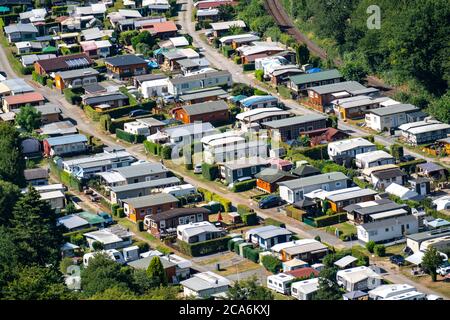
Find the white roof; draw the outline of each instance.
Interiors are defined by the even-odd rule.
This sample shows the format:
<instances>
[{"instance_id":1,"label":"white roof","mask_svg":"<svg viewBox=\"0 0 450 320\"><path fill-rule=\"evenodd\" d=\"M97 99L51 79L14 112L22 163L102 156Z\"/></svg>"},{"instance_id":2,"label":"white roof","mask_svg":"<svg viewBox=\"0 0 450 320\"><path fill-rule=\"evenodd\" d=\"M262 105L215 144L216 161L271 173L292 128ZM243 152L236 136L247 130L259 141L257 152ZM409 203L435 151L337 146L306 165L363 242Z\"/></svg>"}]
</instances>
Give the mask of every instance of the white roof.
<instances>
[{"instance_id":1,"label":"white roof","mask_svg":"<svg viewBox=\"0 0 450 320\"><path fill-rule=\"evenodd\" d=\"M181 269L193 267L191 266L194 264L189 260L181 257L175 254L170 254L172 255L166 256L161 257L168 260L171 262L176 264L178 268L183 268Z\"/></svg>"},{"instance_id":2,"label":"white roof","mask_svg":"<svg viewBox=\"0 0 450 320\"><path fill-rule=\"evenodd\" d=\"M241 120L243 120L247 117L249 117L263 113L267 113L283 111L279 108L273 107L269 108L258 108L243 112L236 115L236 119Z\"/></svg>"},{"instance_id":3,"label":"white roof","mask_svg":"<svg viewBox=\"0 0 450 320\"><path fill-rule=\"evenodd\" d=\"M224 277L214 273L215 272L207 271L206 272L196 273L190 278L186 280L180 282L181 285L190 289L196 292L202 291L214 288L222 287L231 285L231 281Z\"/></svg>"},{"instance_id":4,"label":"white roof","mask_svg":"<svg viewBox=\"0 0 450 320\"><path fill-rule=\"evenodd\" d=\"M417 251L417 252L410 256L404 259L407 261L415 265L417 265L421 264L423 259L424 253L425 252Z\"/></svg>"},{"instance_id":5,"label":"white roof","mask_svg":"<svg viewBox=\"0 0 450 320\"><path fill-rule=\"evenodd\" d=\"M414 291L417 289L416 288L408 284L386 284L378 287L369 291L369 296L374 297L378 297L384 299L390 296L393 296L398 294L398 292L403 292Z\"/></svg>"},{"instance_id":6,"label":"white roof","mask_svg":"<svg viewBox=\"0 0 450 320\"><path fill-rule=\"evenodd\" d=\"M123 241L121 240L123 239L106 229L100 229L102 230L92 231L94 232L85 233L84 236L91 238L104 244L109 244L119 242Z\"/></svg>"},{"instance_id":7,"label":"white roof","mask_svg":"<svg viewBox=\"0 0 450 320\"><path fill-rule=\"evenodd\" d=\"M272 246L270 250L273 252L277 252L277 253L281 252L281 250L291 247L313 243L317 242L317 240L313 239L300 239L302 240L297 240L281 243Z\"/></svg>"},{"instance_id":8,"label":"white roof","mask_svg":"<svg viewBox=\"0 0 450 320\"><path fill-rule=\"evenodd\" d=\"M294 288L301 292L305 294L309 294L314 292L318 290L319 288L319 278L314 278L312 279L311 279L295 282L291 284L291 288Z\"/></svg>"},{"instance_id":9,"label":"white roof","mask_svg":"<svg viewBox=\"0 0 450 320\"><path fill-rule=\"evenodd\" d=\"M194 50L191 48L185 48L183 49L178 49L178 53L185 56L189 59L195 58L199 58L200 57L199 53Z\"/></svg>"},{"instance_id":10,"label":"white roof","mask_svg":"<svg viewBox=\"0 0 450 320\"><path fill-rule=\"evenodd\" d=\"M126 17L137 18L142 17L141 13L137 10L123 9L119 9L118 12L121 16Z\"/></svg>"},{"instance_id":11,"label":"white roof","mask_svg":"<svg viewBox=\"0 0 450 320\"><path fill-rule=\"evenodd\" d=\"M158 87L163 86L168 86L169 80L169 78L161 78L163 79L150 80L142 82L141 87L146 88Z\"/></svg>"},{"instance_id":12,"label":"white roof","mask_svg":"<svg viewBox=\"0 0 450 320\"><path fill-rule=\"evenodd\" d=\"M254 36L253 34L247 33L245 34L233 35L221 37L219 40L219 41L223 43L224 42L230 41L237 39L246 38Z\"/></svg>"},{"instance_id":13,"label":"white roof","mask_svg":"<svg viewBox=\"0 0 450 320\"><path fill-rule=\"evenodd\" d=\"M169 38L169 41L172 42L172 43L174 47L185 46L189 45L189 43L187 39L183 36L178 36L180 37L175 37Z\"/></svg>"},{"instance_id":14,"label":"white roof","mask_svg":"<svg viewBox=\"0 0 450 320\"><path fill-rule=\"evenodd\" d=\"M55 191L52 191L48 192L40 193L42 201L43 200L48 200L60 198L65 198L65 197L64 193L59 190Z\"/></svg>"},{"instance_id":15,"label":"white roof","mask_svg":"<svg viewBox=\"0 0 450 320\"><path fill-rule=\"evenodd\" d=\"M334 263L335 265L341 268L344 268L350 264L358 260L358 259L350 255L348 255L338 260Z\"/></svg>"},{"instance_id":16,"label":"white roof","mask_svg":"<svg viewBox=\"0 0 450 320\"><path fill-rule=\"evenodd\" d=\"M236 50L240 51L243 56L247 56L256 54L264 52L269 50L274 51L272 50L284 51L286 50L282 47L277 45L276 43L265 42L263 43L259 43L255 45L248 45L240 47Z\"/></svg>"},{"instance_id":17,"label":"white roof","mask_svg":"<svg viewBox=\"0 0 450 320\"><path fill-rule=\"evenodd\" d=\"M351 283L357 283L364 280L368 278L376 278L381 279L381 276L377 273L371 269L365 266L359 266L361 267L357 267L344 270L341 270L337 272L337 277L340 277Z\"/></svg>"},{"instance_id":18,"label":"white roof","mask_svg":"<svg viewBox=\"0 0 450 320\"><path fill-rule=\"evenodd\" d=\"M441 124L441 122L436 120L425 120L421 121L413 122L410 123L406 123L398 127L401 130L411 132L409 131L415 128L427 127L427 126L435 124Z\"/></svg>"},{"instance_id":19,"label":"white roof","mask_svg":"<svg viewBox=\"0 0 450 320\"><path fill-rule=\"evenodd\" d=\"M280 274L271 275L267 277L267 280L271 279L272 281L287 282L291 281L295 279L295 277L291 275L283 273L278 273Z\"/></svg>"},{"instance_id":20,"label":"white roof","mask_svg":"<svg viewBox=\"0 0 450 320\"><path fill-rule=\"evenodd\" d=\"M339 189L341 190L327 191L322 189L318 189L304 195L306 198L313 199L318 199L325 200L325 198L333 196L336 196L340 194L348 194L348 193L362 190L364 190L359 187L350 187L352 188ZM334 200L337 201L339 200Z\"/></svg>"},{"instance_id":21,"label":"white roof","mask_svg":"<svg viewBox=\"0 0 450 320\"><path fill-rule=\"evenodd\" d=\"M220 140L231 137L239 137L244 140L246 140L240 136L243 134L241 132L233 131L228 131L221 133L207 136L202 138L200 143L212 145L216 142L214 141Z\"/></svg>"},{"instance_id":22,"label":"white roof","mask_svg":"<svg viewBox=\"0 0 450 320\"><path fill-rule=\"evenodd\" d=\"M408 212L404 209L394 209L396 210L392 210L374 214L371 214L370 217L374 220L379 220L391 217L394 217L399 215L403 215L407 213Z\"/></svg>"},{"instance_id":23,"label":"white roof","mask_svg":"<svg viewBox=\"0 0 450 320\"><path fill-rule=\"evenodd\" d=\"M216 8L213 8L209 9L198 9L196 14L198 17L205 16L213 16L218 15L219 11L220 10Z\"/></svg>"},{"instance_id":24,"label":"white roof","mask_svg":"<svg viewBox=\"0 0 450 320\"><path fill-rule=\"evenodd\" d=\"M358 159L364 161L368 163L383 159L388 159L393 158L393 156L385 151L381 150L375 150L377 151L368 152L356 155L356 159Z\"/></svg>"},{"instance_id":25,"label":"white roof","mask_svg":"<svg viewBox=\"0 0 450 320\"><path fill-rule=\"evenodd\" d=\"M438 124L429 124L425 126L417 127L407 130L409 133L414 134L418 134L435 131L447 129L450 129L450 124L440 123Z\"/></svg>"},{"instance_id":26,"label":"white roof","mask_svg":"<svg viewBox=\"0 0 450 320\"><path fill-rule=\"evenodd\" d=\"M374 144L367 140L359 137L357 138L351 139L334 142L330 143L328 147L330 148L332 147L336 150L341 152L351 150L355 148L362 147L367 147L374 146Z\"/></svg>"},{"instance_id":27,"label":"white roof","mask_svg":"<svg viewBox=\"0 0 450 320\"><path fill-rule=\"evenodd\" d=\"M33 188L40 193L43 193L51 191L58 191L56 190L63 191L64 189L64 185L62 184L48 184L50 185L36 186ZM27 190L26 188L22 190L26 192L28 189Z\"/></svg>"},{"instance_id":28,"label":"white roof","mask_svg":"<svg viewBox=\"0 0 450 320\"><path fill-rule=\"evenodd\" d=\"M177 226L177 234L178 232L185 233L191 235L197 234L198 233L210 231L208 232L215 232L220 230L211 223L207 221L201 221L203 222L191 223Z\"/></svg>"},{"instance_id":29,"label":"white roof","mask_svg":"<svg viewBox=\"0 0 450 320\"><path fill-rule=\"evenodd\" d=\"M400 197L401 200L405 200L413 198L419 195L416 192L405 187L395 183L391 183L385 190L387 193Z\"/></svg>"},{"instance_id":30,"label":"white roof","mask_svg":"<svg viewBox=\"0 0 450 320\"><path fill-rule=\"evenodd\" d=\"M241 20L233 20L235 21L231 21L212 23L210 24L212 29L216 31L219 30L227 30L232 27L234 26L236 27L245 28L246 26L245 22Z\"/></svg>"},{"instance_id":31,"label":"white roof","mask_svg":"<svg viewBox=\"0 0 450 320\"><path fill-rule=\"evenodd\" d=\"M120 173L116 172L99 172L101 173L97 173L97 175L101 176L108 184L121 182L125 182L126 180Z\"/></svg>"}]
</instances>

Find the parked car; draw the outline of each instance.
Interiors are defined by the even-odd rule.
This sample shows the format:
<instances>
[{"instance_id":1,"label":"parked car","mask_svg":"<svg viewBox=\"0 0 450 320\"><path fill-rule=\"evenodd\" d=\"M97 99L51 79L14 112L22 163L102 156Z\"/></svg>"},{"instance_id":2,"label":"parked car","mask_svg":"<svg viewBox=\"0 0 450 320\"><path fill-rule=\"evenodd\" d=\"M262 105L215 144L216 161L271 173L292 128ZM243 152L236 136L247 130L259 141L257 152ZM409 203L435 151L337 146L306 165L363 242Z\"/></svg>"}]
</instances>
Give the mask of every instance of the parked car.
<instances>
[{"instance_id":1,"label":"parked car","mask_svg":"<svg viewBox=\"0 0 450 320\"><path fill-rule=\"evenodd\" d=\"M399 159L403 162L406 162L415 160L415 157L414 157L410 155L405 155Z\"/></svg>"},{"instance_id":2,"label":"parked car","mask_svg":"<svg viewBox=\"0 0 450 320\"><path fill-rule=\"evenodd\" d=\"M129 117L136 117L138 116L150 114L150 112L146 110L141 109L138 109L134 110L129 113Z\"/></svg>"},{"instance_id":3,"label":"parked car","mask_svg":"<svg viewBox=\"0 0 450 320\"><path fill-rule=\"evenodd\" d=\"M114 223L114 221L111 215L105 212L101 212L97 214L104 219L106 223L106 225L110 225Z\"/></svg>"},{"instance_id":4,"label":"parked car","mask_svg":"<svg viewBox=\"0 0 450 320\"><path fill-rule=\"evenodd\" d=\"M403 266L405 262L405 260L403 256L399 255L394 255L389 258L390 262L399 266Z\"/></svg>"},{"instance_id":5,"label":"parked car","mask_svg":"<svg viewBox=\"0 0 450 320\"><path fill-rule=\"evenodd\" d=\"M241 182L245 181L250 180L253 178L251 177L241 177L243 178L239 178L232 183L231 182L228 186L228 189L232 189L235 183Z\"/></svg>"},{"instance_id":6,"label":"parked car","mask_svg":"<svg viewBox=\"0 0 450 320\"><path fill-rule=\"evenodd\" d=\"M174 101L174 96L172 95L167 95L162 97L164 103L169 104L169 103L173 103Z\"/></svg>"},{"instance_id":7,"label":"parked car","mask_svg":"<svg viewBox=\"0 0 450 320\"><path fill-rule=\"evenodd\" d=\"M261 209L265 209L274 207L282 205L283 201L280 196L272 195L270 196L268 196L259 201L259 208Z\"/></svg>"},{"instance_id":8,"label":"parked car","mask_svg":"<svg viewBox=\"0 0 450 320\"><path fill-rule=\"evenodd\" d=\"M447 261L443 264L436 270L439 275L444 276L448 275L450 272L450 263Z\"/></svg>"},{"instance_id":9,"label":"parked car","mask_svg":"<svg viewBox=\"0 0 450 320\"><path fill-rule=\"evenodd\" d=\"M431 295L427 295L427 300L444 300L441 296L430 294Z\"/></svg>"},{"instance_id":10,"label":"parked car","mask_svg":"<svg viewBox=\"0 0 450 320\"><path fill-rule=\"evenodd\" d=\"M194 167L194 174L201 174L202 172L202 164L196 164Z\"/></svg>"}]
</instances>

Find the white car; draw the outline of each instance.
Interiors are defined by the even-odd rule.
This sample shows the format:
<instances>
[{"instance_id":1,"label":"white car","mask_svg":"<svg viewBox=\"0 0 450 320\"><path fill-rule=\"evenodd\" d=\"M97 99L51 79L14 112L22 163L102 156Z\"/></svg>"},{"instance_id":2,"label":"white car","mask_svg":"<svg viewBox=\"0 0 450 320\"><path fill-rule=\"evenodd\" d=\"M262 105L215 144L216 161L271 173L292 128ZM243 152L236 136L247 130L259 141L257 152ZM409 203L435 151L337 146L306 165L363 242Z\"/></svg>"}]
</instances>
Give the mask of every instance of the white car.
<instances>
[{"instance_id":1,"label":"white car","mask_svg":"<svg viewBox=\"0 0 450 320\"><path fill-rule=\"evenodd\" d=\"M445 265L443 266L442 266L437 269L437 273L441 275L441 276L445 276L450 273L450 265Z\"/></svg>"},{"instance_id":2,"label":"white car","mask_svg":"<svg viewBox=\"0 0 450 320\"><path fill-rule=\"evenodd\" d=\"M194 168L194 174L201 174L202 172L202 164L196 164Z\"/></svg>"},{"instance_id":3,"label":"white car","mask_svg":"<svg viewBox=\"0 0 450 320\"><path fill-rule=\"evenodd\" d=\"M427 300L443 300L443 298L437 295L429 294L431 295L427 295Z\"/></svg>"},{"instance_id":4,"label":"white car","mask_svg":"<svg viewBox=\"0 0 450 320\"><path fill-rule=\"evenodd\" d=\"M241 178L236 179L233 183L232 183L228 185L228 189L232 189L235 183L241 182L245 181L250 180L253 178L251 177L243 177Z\"/></svg>"}]
</instances>

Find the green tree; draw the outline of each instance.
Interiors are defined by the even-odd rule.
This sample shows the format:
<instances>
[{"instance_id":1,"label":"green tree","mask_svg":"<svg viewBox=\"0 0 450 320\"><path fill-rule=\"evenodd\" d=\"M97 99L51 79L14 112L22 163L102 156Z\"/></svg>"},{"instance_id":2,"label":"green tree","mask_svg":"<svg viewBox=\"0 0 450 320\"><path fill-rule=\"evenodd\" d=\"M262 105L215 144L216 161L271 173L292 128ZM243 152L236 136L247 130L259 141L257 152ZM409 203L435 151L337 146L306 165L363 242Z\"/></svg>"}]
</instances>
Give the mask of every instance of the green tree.
<instances>
[{"instance_id":1,"label":"green tree","mask_svg":"<svg viewBox=\"0 0 450 320\"><path fill-rule=\"evenodd\" d=\"M374 248L376 244L372 239L371 241L367 242L366 245L366 249L371 253L375 252L374 251Z\"/></svg>"},{"instance_id":2,"label":"green tree","mask_svg":"<svg viewBox=\"0 0 450 320\"><path fill-rule=\"evenodd\" d=\"M265 255L267 256L263 256L262 261L263 266L269 271L275 274L279 272L281 270L282 266L281 262L276 257L269 255Z\"/></svg>"},{"instance_id":3,"label":"green tree","mask_svg":"<svg viewBox=\"0 0 450 320\"><path fill-rule=\"evenodd\" d=\"M343 64L341 65L340 70L342 75L347 81L351 81L364 82L368 74L367 68L364 62L363 63L363 58L356 54L345 54Z\"/></svg>"},{"instance_id":4,"label":"green tree","mask_svg":"<svg viewBox=\"0 0 450 320\"><path fill-rule=\"evenodd\" d=\"M257 80L262 82L264 80L263 76L264 78L264 71L262 70L255 70L255 77Z\"/></svg>"},{"instance_id":5,"label":"green tree","mask_svg":"<svg viewBox=\"0 0 450 320\"><path fill-rule=\"evenodd\" d=\"M421 265L424 270L429 274L430 274L432 281L435 282L437 278L437 268L442 264L443 260L443 258L437 250L436 248L432 247L430 247L430 248L426 250L422 260L422 264Z\"/></svg>"},{"instance_id":6,"label":"green tree","mask_svg":"<svg viewBox=\"0 0 450 320\"><path fill-rule=\"evenodd\" d=\"M2 298L2 294L4 286L13 279L14 273L16 269L19 265L19 256L17 250L18 250L13 238L11 231L4 226L0 226L0 298Z\"/></svg>"},{"instance_id":7,"label":"green tree","mask_svg":"<svg viewBox=\"0 0 450 320\"><path fill-rule=\"evenodd\" d=\"M26 106L22 107L15 117L15 121L17 125L18 125L26 131L31 132L40 127L41 123L41 112L39 112L36 108L32 106L27 104Z\"/></svg>"},{"instance_id":8,"label":"green tree","mask_svg":"<svg viewBox=\"0 0 450 320\"><path fill-rule=\"evenodd\" d=\"M234 83L232 87L231 94L231 95L235 96L239 95L252 96L254 93L254 89L251 87L243 83Z\"/></svg>"},{"instance_id":9,"label":"green tree","mask_svg":"<svg viewBox=\"0 0 450 320\"><path fill-rule=\"evenodd\" d=\"M135 30L131 30L133 31L125 31L120 33L119 39L119 43L123 45L131 45L131 39L136 36L139 35L139 32Z\"/></svg>"},{"instance_id":10,"label":"green tree","mask_svg":"<svg viewBox=\"0 0 450 320\"><path fill-rule=\"evenodd\" d=\"M312 300L340 300L342 297L342 291L336 282L337 269L333 267L325 267L319 274L319 286L317 291L312 295Z\"/></svg>"},{"instance_id":11,"label":"green tree","mask_svg":"<svg viewBox=\"0 0 450 320\"><path fill-rule=\"evenodd\" d=\"M146 272L149 279L155 280L159 283L163 285L167 285L168 281L166 272L165 271L161 261L159 257L155 256L151 260Z\"/></svg>"},{"instance_id":12,"label":"green tree","mask_svg":"<svg viewBox=\"0 0 450 320\"><path fill-rule=\"evenodd\" d=\"M129 289L129 284L132 283L132 278L131 271L128 267L124 267L112 260L105 254L101 253L97 253L94 257L89 260L89 265L81 271L81 286L83 291L88 297L104 291L107 289L115 287L119 287L124 290Z\"/></svg>"},{"instance_id":13,"label":"green tree","mask_svg":"<svg viewBox=\"0 0 450 320\"><path fill-rule=\"evenodd\" d=\"M225 5L220 5L218 8L218 16L219 20L225 21L229 21L233 19L234 17L234 9L232 5L227 4Z\"/></svg>"},{"instance_id":14,"label":"green tree","mask_svg":"<svg viewBox=\"0 0 450 320\"><path fill-rule=\"evenodd\" d=\"M69 257L66 257L61 260L59 265L59 269L62 274L66 274L68 267L69 267L74 264L74 263L73 259Z\"/></svg>"},{"instance_id":15,"label":"green tree","mask_svg":"<svg viewBox=\"0 0 450 320\"><path fill-rule=\"evenodd\" d=\"M296 60L297 64L303 65L308 63L310 58L310 52L306 44L296 44L295 48L296 56Z\"/></svg>"},{"instance_id":16,"label":"green tree","mask_svg":"<svg viewBox=\"0 0 450 320\"><path fill-rule=\"evenodd\" d=\"M144 43L138 43L136 46L136 52L142 54L147 58L151 57L153 56L153 52L151 48L148 44Z\"/></svg>"},{"instance_id":17,"label":"green tree","mask_svg":"<svg viewBox=\"0 0 450 320\"><path fill-rule=\"evenodd\" d=\"M21 142L18 131L11 125L7 123L0 123L0 180L4 180L20 186L25 186L24 170L26 166L24 158L22 154Z\"/></svg>"},{"instance_id":18,"label":"green tree","mask_svg":"<svg viewBox=\"0 0 450 320\"><path fill-rule=\"evenodd\" d=\"M73 202L69 202L66 206L65 208L65 212L67 215L71 214L76 213L77 210Z\"/></svg>"},{"instance_id":19,"label":"green tree","mask_svg":"<svg viewBox=\"0 0 450 320\"><path fill-rule=\"evenodd\" d=\"M145 31L141 32L137 35L131 38L131 43L133 48L136 50L138 44L145 44L149 46L151 49L156 43L155 39L148 31Z\"/></svg>"},{"instance_id":20,"label":"green tree","mask_svg":"<svg viewBox=\"0 0 450 320\"><path fill-rule=\"evenodd\" d=\"M15 278L6 285L3 289L3 298L10 300L54 300L71 299L72 295L68 289L64 284L62 275L58 272L50 268L34 265L32 266L22 266L15 271Z\"/></svg>"},{"instance_id":21,"label":"green tree","mask_svg":"<svg viewBox=\"0 0 450 320\"><path fill-rule=\"evenodd\" d=\"M380 244L376 245L375 245L373 249L375 254L380 257L384 257L386 252L386 247L384 245Z\"/></svg>"},{"instance_id":22,"label":"green tree","mask_svg":"<svg viewBox=\"0 0 450 320\"><path fill-rule=\"evenodd\" d=\"M113 287L105 289L104 291L93 294L89 299L92 300L136 300L140 298L136 296L134 292L133 292L129 289L125 288L122 286L113 286Z\"/></svg>"},{"instance_id":23,"label":"green tree","mask_svg":"<svg viewBox=\"0 0 450 320\"><path fill-rule=\"evenodd\" d=\"M57 267L60 256L60 248L63 244L62 227L57 226L57 215L47 201L41 200L40 194L33 188L29 187L26 194L22 198L18 200L13 208L13 215L11 219L11 229L20 257L20 261L25 264L53 265Z\"/></svg>"},{"instance_id":24,"label":"green tree","mask_svg":"<svg viewBox=\"0 0 450 320\"><path fill-rule=\"evenodd\" d=\"M94 241L92 244L92 249L95 251L100 251L104 249L104 247L103 243L102 243L98 241Z\"/></svg>"},{"instance_id":25,"label":"green tree","mask_svg":"<svg viewBox=\"0 0 450 320\"><path fill-rule=\"evenodd\" d=\"M271 291L267 288L263 286L257 284L257 279L255 275L249 279L235 282L234 285L230 287L226 297L230 300L273 300L273 295Z\"/></svg>"},{"instance_id":26,"label":"green tree","mask_svg":"<svg viewBox=\"0 0 450 320\"><path fill-rule=\"evenodd\" d=\"M9 221L12 215L12 211L11 208L13 208L15 204L21 196L21 192L19 188L15 185L9 182L4 181L0 180L0 226L5 225L9 225Z\"/></svg>"},{"instance_id":27,"label":"green tree","mask_svg":"<svg viewBox=\"0 0 450 320\"><path fill-rule=\"evenodd\" d=\"M442 96L442 97L431 102L427 111L437 119L445 123L450 123L450 91L447 91L445 95Z\"/></svg>"}]
</instances>

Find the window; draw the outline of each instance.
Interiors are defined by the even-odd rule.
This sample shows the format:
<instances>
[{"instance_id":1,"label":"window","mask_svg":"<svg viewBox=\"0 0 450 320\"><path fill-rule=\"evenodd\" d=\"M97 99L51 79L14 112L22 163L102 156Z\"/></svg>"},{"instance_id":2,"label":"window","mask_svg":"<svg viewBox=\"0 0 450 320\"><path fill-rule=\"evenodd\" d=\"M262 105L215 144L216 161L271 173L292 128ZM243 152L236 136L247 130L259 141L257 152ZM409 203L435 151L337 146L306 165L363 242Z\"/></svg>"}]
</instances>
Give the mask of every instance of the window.
<instances>
[{"instance_id":1,"label":"window","mask_svg":"<svg viewBox=\"0 0 450 320\"><path fill-rule=\"evenodd\" d=\"M197 221L203 221L203 214L197 214Z\"/></svg>"},{"instance_id":2,"label":"window","mask_svg":"<svg viewBox=\"0 0 450 320\"><path fill-rule=\"evenodd\" d=\"M385 232L389 232L389 228L385 228Z\"/></svg>"},{"instance_id":3,"label":"window","mask_svg":"<svg viewBox=\"0 0 450 320\"><path fill-rule=\"evenodd\" d=\"M237 171L237 175L238 177L242 177L243 175L243 170L242 169L238 169Z\"/></svg>"},{"instance_id":4,"label":"window","mask_svg":"<svg viewBox=\"0 0 450 320\"><path fill-rule=\"evenodd\" d=\"M251 172L252 174L256 174L257 172L257 167L251 167Z\"/></svg>"}]
</instances>

